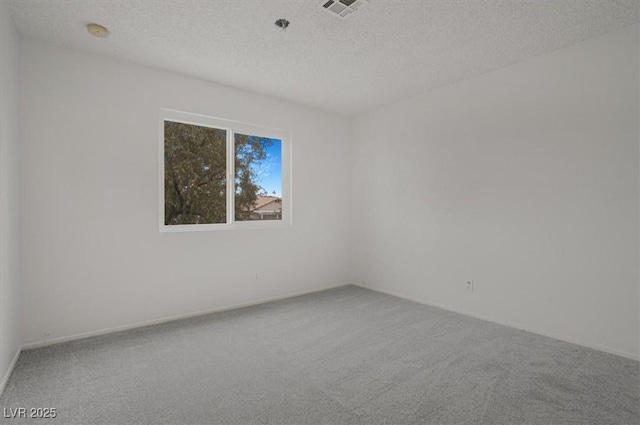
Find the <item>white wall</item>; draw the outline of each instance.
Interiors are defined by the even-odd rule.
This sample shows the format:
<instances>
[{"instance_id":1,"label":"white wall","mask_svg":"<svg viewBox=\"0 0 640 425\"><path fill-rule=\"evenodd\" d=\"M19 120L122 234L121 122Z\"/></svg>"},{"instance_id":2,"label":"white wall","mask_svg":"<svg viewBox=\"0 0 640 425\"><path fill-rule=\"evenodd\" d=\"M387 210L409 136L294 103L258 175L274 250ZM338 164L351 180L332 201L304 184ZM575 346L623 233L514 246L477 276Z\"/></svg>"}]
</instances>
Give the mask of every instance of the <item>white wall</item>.
<instances>
[{"instance_id":1,"label":"white wall","mask_svg":"<svg viewBox=\"0 0 640 425\"><path fill-rule=\"evenodd\" d=\"M18 165L19 161L18 118L18 36L8 10L7 2L0 1L0 393L3 388L9 375L12 363L16 357L21 344L20 327L20 301L19 227L19 174Z\"/></svg>"},{"instance_id":2,"label":"white wall","mask_svg":"<svg viewBox=\"0 0 640 425\"><path fill-rule=\"evenodd\" d=\"M638 196L638 25L634 25L552 53L394 104L358 118L354 125L352 160L351 280L369 287L633 357L639 357L638 258L639 211ZM465 292L464 281L474 279L475 292Z\"/></svg>"},{"instance_id":3,"label":"white wall","mask_svg":"<svg viewBox=\"0 0 640 425\"><path fill-rule=\"evenodd\" d=\"M336 115L156 69L126 63L23 38L21 42L21 95L20 126L22 146L24 341L27 345L138 323L346 284L348 273L348 121ZM170 233L158 232L158 109L164 107L291 130L293 150L293 228L287 229Z\"/></svg>"}]
</instances>

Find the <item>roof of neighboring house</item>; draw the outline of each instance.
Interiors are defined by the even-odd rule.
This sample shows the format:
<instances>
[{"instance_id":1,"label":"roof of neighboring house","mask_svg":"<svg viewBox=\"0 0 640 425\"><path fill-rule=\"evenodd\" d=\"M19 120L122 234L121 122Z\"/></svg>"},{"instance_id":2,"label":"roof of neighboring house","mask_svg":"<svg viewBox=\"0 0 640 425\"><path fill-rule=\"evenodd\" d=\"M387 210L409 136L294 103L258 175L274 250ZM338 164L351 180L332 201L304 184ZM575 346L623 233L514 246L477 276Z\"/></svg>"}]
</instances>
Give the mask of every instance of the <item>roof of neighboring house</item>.
<instances>
[{"instance_id":1,"label":"roof of neighboring house","mask_svg":"<svg viewBox=\"0 0 640 425\"><path fill-rule=\"evenodd\" d=\"M259 196L253 206L252 212L254 210L255 210L259 209L277 200L280 200L280 198L275 196Z\"/></svg>"}]
</instances>

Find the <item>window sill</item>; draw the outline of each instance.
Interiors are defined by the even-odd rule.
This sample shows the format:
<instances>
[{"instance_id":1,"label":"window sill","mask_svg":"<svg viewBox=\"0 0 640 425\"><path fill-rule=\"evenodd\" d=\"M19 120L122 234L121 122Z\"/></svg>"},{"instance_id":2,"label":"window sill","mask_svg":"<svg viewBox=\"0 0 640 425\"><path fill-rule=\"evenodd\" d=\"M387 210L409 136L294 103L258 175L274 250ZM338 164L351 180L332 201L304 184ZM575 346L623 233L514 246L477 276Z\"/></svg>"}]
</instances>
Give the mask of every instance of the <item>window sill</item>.
<instances>
[{"instance_id":1,"label":"window sill","mask_svg":"<svg viewBox=\"0 0 640 425\"><path fill-rule=\"evenodd\" d=\"M181 225L160 225L160 232L164 233L187 232L210 231L245 230L283 229L292 227L291 223L284 221L275 222L271 220L267 220L261 221L238 222L222 224L203 224Z\"/></svg>"}]
</instances>

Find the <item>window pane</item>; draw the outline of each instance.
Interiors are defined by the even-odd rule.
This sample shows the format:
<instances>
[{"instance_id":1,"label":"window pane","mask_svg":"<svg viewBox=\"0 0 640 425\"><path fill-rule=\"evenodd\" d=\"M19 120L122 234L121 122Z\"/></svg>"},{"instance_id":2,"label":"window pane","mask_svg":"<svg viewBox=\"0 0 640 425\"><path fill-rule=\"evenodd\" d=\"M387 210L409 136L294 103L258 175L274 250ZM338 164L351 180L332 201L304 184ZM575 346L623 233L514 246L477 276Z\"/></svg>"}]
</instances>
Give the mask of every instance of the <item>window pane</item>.
<instances>
[{"instance_id":1,"label":"window pane","mask_svg":"<svg viewBox=\"0 0 640 425\"><path fill-rule=\"evenodd\" d=\"M226 223L226 130L195 125L173 122L164 120L164 151L165 225L203 224Z\"/></svg>"},{"instance_id":2,"label":"window pane","mask_svg":"<svg viewBox=\"0 0 640 425\"><path fill-rule=\"evenodd\" d=\"M235 221L264 220L282 220L282 144L281 140L235 133L234 137L235 145Z\"/></svg>"}]
</instances>

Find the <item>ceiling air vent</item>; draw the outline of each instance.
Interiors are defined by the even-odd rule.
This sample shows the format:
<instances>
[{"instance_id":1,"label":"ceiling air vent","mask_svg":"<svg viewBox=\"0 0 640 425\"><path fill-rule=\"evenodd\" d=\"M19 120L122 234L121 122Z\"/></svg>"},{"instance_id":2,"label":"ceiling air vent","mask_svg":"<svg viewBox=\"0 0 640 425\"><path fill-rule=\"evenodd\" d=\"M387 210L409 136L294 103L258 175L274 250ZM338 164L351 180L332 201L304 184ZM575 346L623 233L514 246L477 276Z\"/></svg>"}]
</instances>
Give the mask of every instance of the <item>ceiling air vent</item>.
<instances>
[{"instance_id":1,"label":"ceiling air vent","mask_svg":"<svg viewBox=\"0 0 640 425\"><path fill-rule=\"evenodd\" d=\"M326 11L333 15L341 18L345 18L349 16L367 3L367 0L323 0L321 7Z\"/></svg>"}]
</instances>

